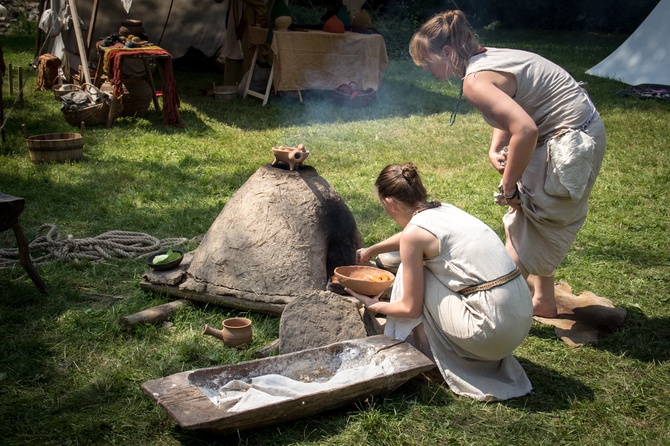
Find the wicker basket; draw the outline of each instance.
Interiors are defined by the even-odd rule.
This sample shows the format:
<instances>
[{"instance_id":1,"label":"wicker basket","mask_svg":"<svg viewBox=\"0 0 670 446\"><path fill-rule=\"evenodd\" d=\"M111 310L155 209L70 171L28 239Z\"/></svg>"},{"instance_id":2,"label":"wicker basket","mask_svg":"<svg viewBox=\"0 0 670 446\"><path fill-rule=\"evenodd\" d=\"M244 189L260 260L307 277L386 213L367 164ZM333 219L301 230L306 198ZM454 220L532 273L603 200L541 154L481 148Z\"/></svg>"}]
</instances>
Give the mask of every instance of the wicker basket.
<instances>
[{"instance_id":1,"label":"wicker basket","mask_svg":"<svg viewBox=\"0 0 670 446\"><path fill-rule=\"evenodd\" d=\"M81 86L74 84L56 84L53 88L53 92L56 99L59 99L66 94L77 91L79 91L82 89Z\"/></svg>"},{"instance_id":2,"label":"wicker basket","mask_svg":"<svg viewBox=\"0 0 670 446\"><path fill-rule=\"evenodd\" d=\"M121 109L119 116L134 116L143 117L147 112L153 97L153 93L151 87L148 82L142 79L134 79L130 78L124 80L123 94L120 100Z\"/></svg>"},{"instance_id":3,"label":"wicker basket","mask_svg":"<svg viewBox=\"0 0 670 446\"><path fill-rule=\"evenodd\" d=\"M353 108L359 108L364 107L372 103L376 98L376 92L374 89L370 88L366 90L361 90L355 82L351 82L348 84L342 84L333 91L333 98L336 104Z\"/></svg>"},{"instance_id":4,"label":"wicker basket","mask_svg":"<svg viewBox=\"0 0 670 446\"><path fill-rule=\"evenodd\" d=\"M67 122L74 126L79 126L82 121L87 126L96 126L106 124L111 106L111 98L107 94L102 92L96 87L90 84L84 84L82 90L92 96L101 98L100 102L87 107L70 110L63 110L62 112Z\"/></svg>"}]
</instances>

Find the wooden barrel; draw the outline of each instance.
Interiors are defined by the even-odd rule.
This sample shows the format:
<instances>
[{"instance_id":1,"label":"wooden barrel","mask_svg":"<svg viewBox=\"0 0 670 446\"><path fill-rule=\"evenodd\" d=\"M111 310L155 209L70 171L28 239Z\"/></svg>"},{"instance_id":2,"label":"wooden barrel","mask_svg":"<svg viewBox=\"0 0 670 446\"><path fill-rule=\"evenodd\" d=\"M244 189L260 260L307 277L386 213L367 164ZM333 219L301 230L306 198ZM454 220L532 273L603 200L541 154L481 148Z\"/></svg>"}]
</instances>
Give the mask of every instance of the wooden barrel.
<instances>
[{"instance_id":1,"label":"wooden barrel","mask_svg":"<svg viewBox=\"0 0 670 446\"><path fill-rule=\"evenodd\" d=\"M29 152L31 161L35 163L46 162L61 162L79 160L83 158L83 151L84 143L82 134L78 133L58 133L28 136L24 127L24 134Z\"/></svg>"}]
</instances>

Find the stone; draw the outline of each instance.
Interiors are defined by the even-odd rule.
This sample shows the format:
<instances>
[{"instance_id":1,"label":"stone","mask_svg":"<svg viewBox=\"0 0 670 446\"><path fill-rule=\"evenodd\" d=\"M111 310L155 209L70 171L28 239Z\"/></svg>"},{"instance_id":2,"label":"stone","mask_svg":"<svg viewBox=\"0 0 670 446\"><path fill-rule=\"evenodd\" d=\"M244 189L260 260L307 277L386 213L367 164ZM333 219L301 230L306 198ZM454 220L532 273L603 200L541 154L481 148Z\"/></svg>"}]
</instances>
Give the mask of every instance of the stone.
<instances>
[{"instance_id":1,"label":"stone","mask_svg":"<svg viewBox=\"0 0 670 446\"><path fill-rule=\"evenodd\" d=\"M336 342L367 337L368 334L364 323L359 312L361 305L355 298L342 296L328 291L317 291L295 298L285 307L280 320L279 337L279 350L282 354L300 351L306 349L320 347Z\"/></svg>"}]
</instances>

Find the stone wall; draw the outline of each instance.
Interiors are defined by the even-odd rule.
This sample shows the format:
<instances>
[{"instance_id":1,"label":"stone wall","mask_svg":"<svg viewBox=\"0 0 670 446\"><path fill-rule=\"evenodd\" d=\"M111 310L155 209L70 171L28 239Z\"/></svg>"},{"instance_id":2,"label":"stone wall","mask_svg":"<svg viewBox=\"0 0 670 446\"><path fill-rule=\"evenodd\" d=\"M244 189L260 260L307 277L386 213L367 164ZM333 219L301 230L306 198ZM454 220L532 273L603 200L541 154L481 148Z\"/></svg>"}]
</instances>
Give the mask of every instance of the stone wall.
<instances>
[{"instance_id":1,"label":"stone wall","mask_svg":"<svg viewBox=\"0 0 670 446\"><path fill-rule=\"evenodd\" d=\"M21 20L35 21L35 27L39 18L39 2L32 2L17 0L4 0L0 2L0 35L6 35L12 33L17 27Z\"/></svg>"}]
</instances>

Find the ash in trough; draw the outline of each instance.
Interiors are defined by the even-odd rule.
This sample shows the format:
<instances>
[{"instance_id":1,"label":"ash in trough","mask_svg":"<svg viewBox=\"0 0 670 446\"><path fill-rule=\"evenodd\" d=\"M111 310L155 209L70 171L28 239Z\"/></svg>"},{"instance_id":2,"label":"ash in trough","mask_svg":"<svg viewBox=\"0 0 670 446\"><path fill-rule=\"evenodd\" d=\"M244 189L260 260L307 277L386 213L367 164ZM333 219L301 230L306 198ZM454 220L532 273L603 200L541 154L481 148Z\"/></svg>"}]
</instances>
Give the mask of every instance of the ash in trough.
<instances>
[{"instance_id":1,"label":"ash in trough","mask_svg":"<svg viewBox=\"0 0 670 446\"><path fill-rule=\"evenodd\" d=\"M208 231L197 249L187 254L179 268L171 271L148 271L141 285L144 290L166 290L173 296L273 314L281 314L284 306L298 296L309 294L316 290L325 290L336 266L355 264L355 251L364 245L353 216L339 194L313 167L305 166L292 170L282 164L274 166L267 164L258 169L233 196L224 207Z\"/></svg>"}]
</instances>

